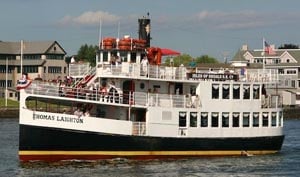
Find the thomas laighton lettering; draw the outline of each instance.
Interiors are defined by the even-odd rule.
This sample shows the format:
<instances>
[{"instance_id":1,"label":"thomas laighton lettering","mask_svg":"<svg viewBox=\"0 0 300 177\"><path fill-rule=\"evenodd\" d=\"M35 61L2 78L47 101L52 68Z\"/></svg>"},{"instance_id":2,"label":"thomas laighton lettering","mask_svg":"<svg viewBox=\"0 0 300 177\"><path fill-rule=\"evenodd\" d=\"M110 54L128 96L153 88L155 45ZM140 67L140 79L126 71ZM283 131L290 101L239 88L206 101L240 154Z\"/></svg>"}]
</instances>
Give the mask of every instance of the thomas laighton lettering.
<instances>
[{"instance_id":1,"label":"thomas laighton lettering","mask_svg":"<svg viewBox=\"0 0 300 177\"><path fill-rule=\"evenodd\" d=\"M83 123L83 119L81 118L68 117L64 116L56 116L52 115L40 114L35 114L34 112L33 116L33 120L40 119L44 120L48 120L55 121L53 120L66 122L77 123Z\"/></svg>"}]
</instances>

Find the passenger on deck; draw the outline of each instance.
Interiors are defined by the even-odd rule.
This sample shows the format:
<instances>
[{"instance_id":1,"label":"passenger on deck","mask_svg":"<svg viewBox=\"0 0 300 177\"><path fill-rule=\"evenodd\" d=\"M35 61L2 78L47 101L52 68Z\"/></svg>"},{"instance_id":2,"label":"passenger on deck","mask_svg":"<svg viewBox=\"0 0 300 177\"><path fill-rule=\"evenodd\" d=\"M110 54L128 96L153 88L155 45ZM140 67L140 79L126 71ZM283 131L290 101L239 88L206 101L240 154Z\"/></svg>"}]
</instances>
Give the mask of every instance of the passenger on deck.
<instances>
[{"instance_id":1,"label":"passenger on deck","mask_svg":"<svg viewBox=\"0 0 300 177\"><path fill-rule=\"evenodd\" d=\"M110 87L108 94L109 96L109 101L112 102L119 103L119 94L116 88L115 89L115 85L114 81L112 81Z\"/></svg>"},{"instance_id":2,"label":"passenger on deck","mask_svg":"<svg viewBox=\"0 0 300 177\"><path fill-rule=\"evenodd\" d=\"M148 63L149 63L147 58L148 57L144 56L141 62L142 70L142 75L147 75L148 73Z\"/></svg>"}]
</instances>

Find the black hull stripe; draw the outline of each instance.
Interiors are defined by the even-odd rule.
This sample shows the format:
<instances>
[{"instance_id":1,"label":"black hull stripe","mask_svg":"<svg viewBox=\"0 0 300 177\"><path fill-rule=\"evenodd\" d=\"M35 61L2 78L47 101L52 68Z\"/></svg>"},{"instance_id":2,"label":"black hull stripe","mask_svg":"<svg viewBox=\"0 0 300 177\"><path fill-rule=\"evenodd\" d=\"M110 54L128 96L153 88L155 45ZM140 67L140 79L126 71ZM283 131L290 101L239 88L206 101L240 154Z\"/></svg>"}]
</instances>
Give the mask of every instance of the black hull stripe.
<instances>
[{"instance_id":1,"label":"black hull stripe","mask_svg":"<svg viewBox=\"0 0 300 177\"><path fill-rule=\"evenodd\" d=\"M263 154L274 153L280 150L283 142L284 136L261 137L243 138L167 138L157 137L135 136L127 136L104 134L91 132L73 131L68 130L24 125L20 125L19 154L21 156L42 156L49 155L58 156L62 155L71 156L97 156L101 157L110 156L124 156L128 157L133 156L187 156L232 155L239 155L244 152L248 152L252 154Z\"/></svg>"}]
</instances>

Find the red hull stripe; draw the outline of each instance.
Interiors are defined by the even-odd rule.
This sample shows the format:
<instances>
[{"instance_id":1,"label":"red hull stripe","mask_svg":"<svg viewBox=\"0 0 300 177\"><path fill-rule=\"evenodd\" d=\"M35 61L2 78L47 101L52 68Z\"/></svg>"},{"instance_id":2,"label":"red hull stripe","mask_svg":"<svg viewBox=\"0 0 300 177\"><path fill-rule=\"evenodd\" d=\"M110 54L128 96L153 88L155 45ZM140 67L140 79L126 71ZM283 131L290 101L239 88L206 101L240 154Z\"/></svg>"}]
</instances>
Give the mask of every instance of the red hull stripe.
<instances>
[{"instance_id":1,"label":"red hull stripe","mask_svg":"<svg viewBox=\"0 0 300 177\"><path fill-rule=\"evenodd\" d=\"M19 157L21 161L33 161L37 160L46 161L71 160L73 159L84 160L89 160L108 159L117 158L140 159L155 159L178 158L192 157L207 156L240 156L255 155L270 154L278 152L273 150L245 151L231 151L225 150L227 151L19 151Z\"/></svg>"}]
</instances>

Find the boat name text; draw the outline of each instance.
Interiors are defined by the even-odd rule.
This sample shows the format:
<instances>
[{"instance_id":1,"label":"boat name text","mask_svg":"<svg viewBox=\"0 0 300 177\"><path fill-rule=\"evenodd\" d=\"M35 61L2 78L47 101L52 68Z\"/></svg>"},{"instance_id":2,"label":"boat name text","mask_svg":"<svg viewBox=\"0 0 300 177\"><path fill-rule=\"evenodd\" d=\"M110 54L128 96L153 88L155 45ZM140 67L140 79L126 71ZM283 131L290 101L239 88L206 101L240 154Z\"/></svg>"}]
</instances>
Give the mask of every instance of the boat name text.
<instances>
[{"instance_id":1,"label":"boat name text","mask_svg":"<svg viewBox=\"0 0 300 177\"><path fill-rule=\"evenodd\" d=\"M187 77L195 80L202 79L215 79L219 80L217 79L226 80L237 80L238 76L239 75L233 74L220 74L204 73L188 73L189 76Z\"/></svg>"},{"instance_id":2,"label":"boat name text","mask_svg":"<svg viewBox=\"0 0 300 177\"><path fill-rule=\"evenodd\" d=\"M72 117L62 116L58 116L43 114L38 114L34 113L33 116L33 120L41 119L42 120L60 121L64 122L77 123L83 123L83 119L81 118Z\"/></svg>"}]
</instances>

